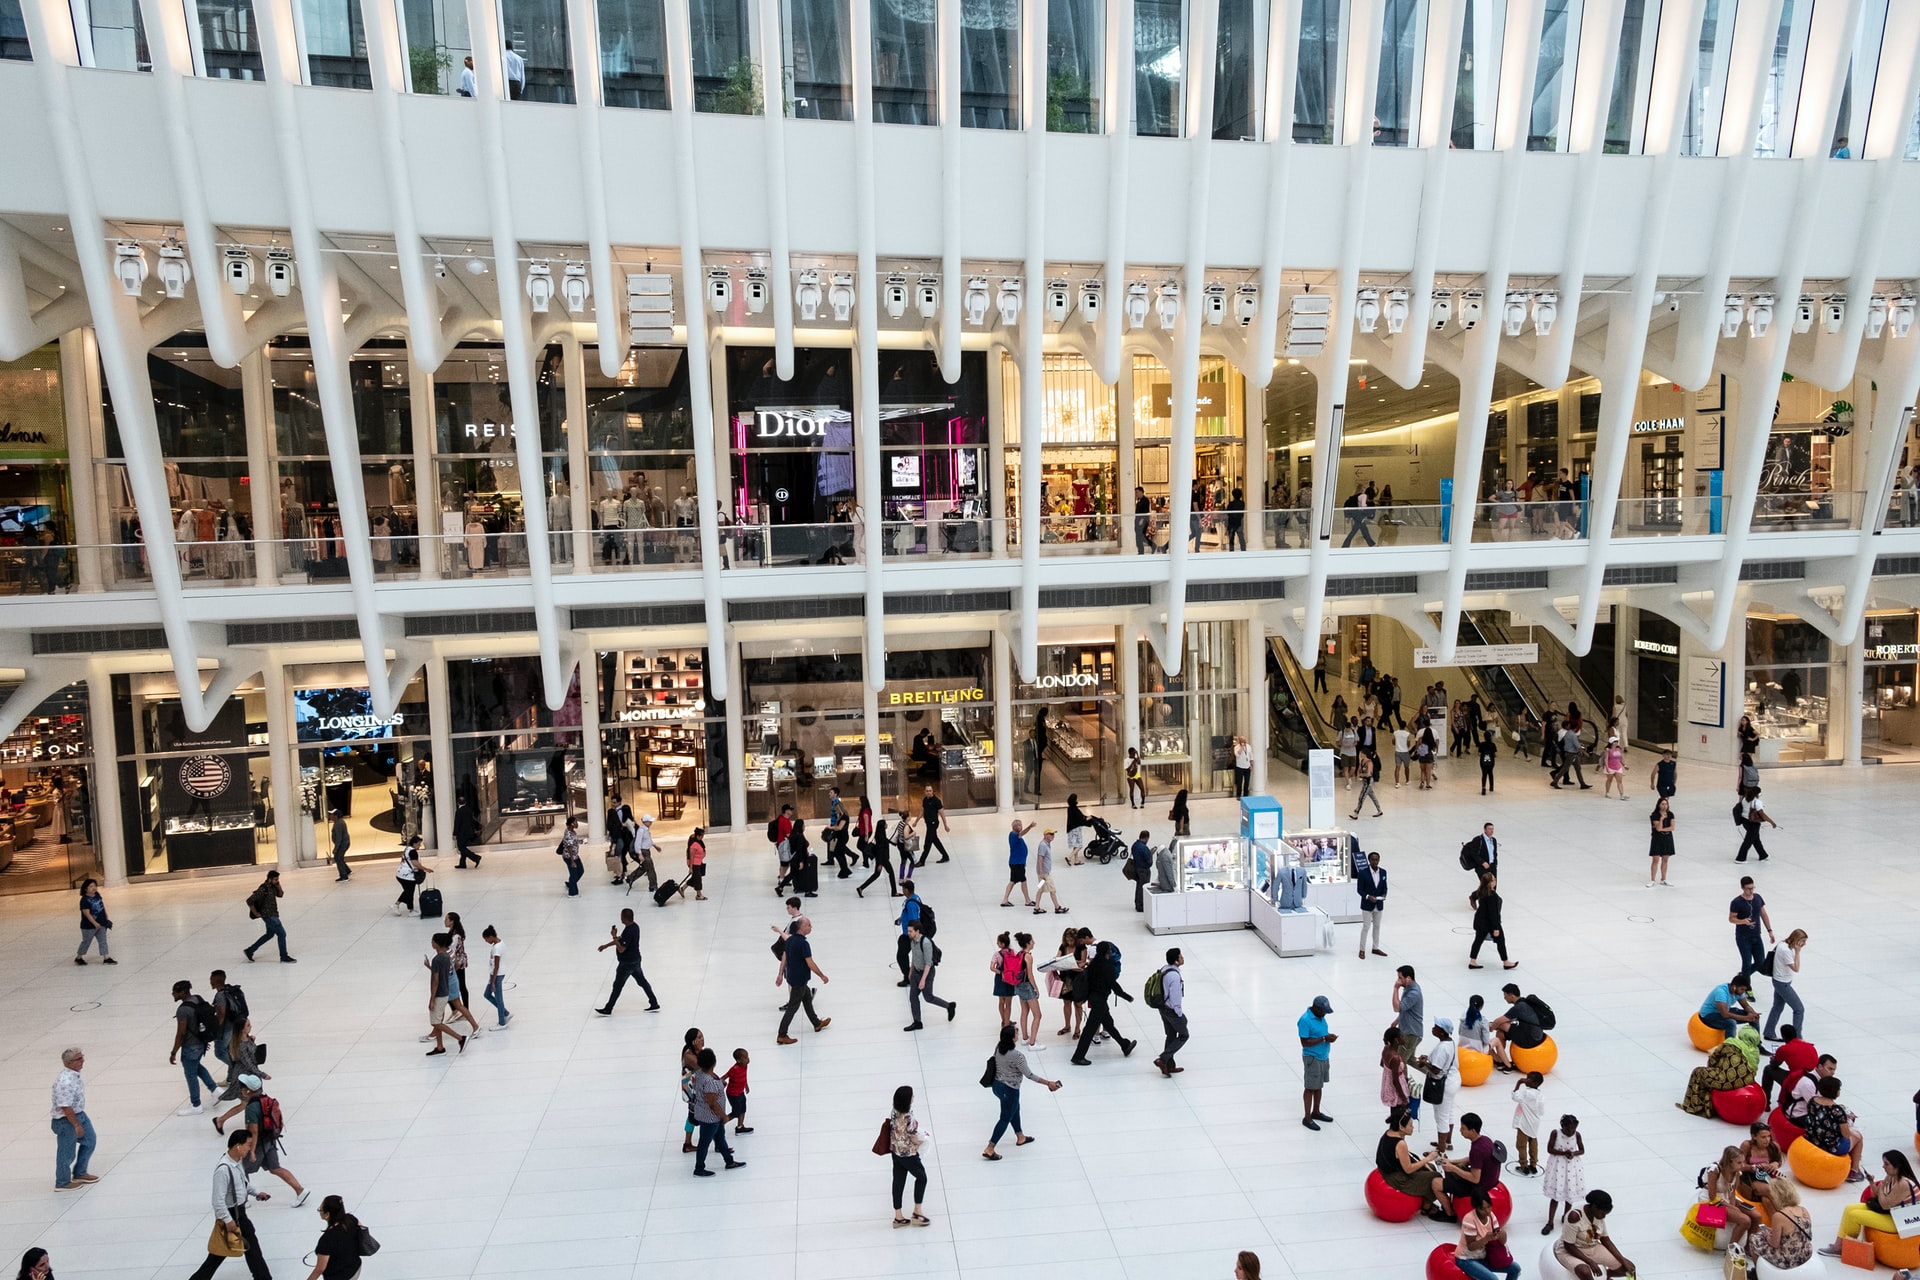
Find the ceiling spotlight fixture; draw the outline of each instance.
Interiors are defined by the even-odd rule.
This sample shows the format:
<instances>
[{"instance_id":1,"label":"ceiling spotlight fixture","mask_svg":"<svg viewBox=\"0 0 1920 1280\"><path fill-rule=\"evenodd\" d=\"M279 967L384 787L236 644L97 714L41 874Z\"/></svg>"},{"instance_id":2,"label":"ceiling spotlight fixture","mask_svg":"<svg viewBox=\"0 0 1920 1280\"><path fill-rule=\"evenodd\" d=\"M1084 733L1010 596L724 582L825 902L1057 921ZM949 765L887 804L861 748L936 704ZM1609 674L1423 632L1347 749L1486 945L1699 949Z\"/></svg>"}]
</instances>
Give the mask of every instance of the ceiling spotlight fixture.
<instances>
[{"instance_id":1,"label":"ceiling spotlight fixture","mask_svg":"<svg viewBox=\"0 0 1920 1280\"><path fill-rule=\"evenodd\" d=\"M1202 302L1202 312L1205 323L1211 326L1218 326L1224 322L1227 312L1227 288L1223 283L1211 282L1204 287Z\"/></svg>"},{"instance_id":2,"label":"ceiling spotlight fixture","mask_svg":"<svg viewBox=\"0 0 1920 1280\"><path fill-rule=\"evenodd\" d=\"M1529 295L1523 291L1508 291L1505 296L1503 311L1503 323L1507 336L1516 337L1521 334L1526 324L1529 308Z\"/></svg>"},{"instance_id":3,"label":"ceiling spotlight fixture","mask_svg":"<svg viewBox=\"0 0 1920 1280\"><path fill-rule=\"evenodd\" d=\"M176 238L169 237L162 242L158 252L157 272L166 296L170 298L183 298L192 273L184 248Z\"/></svg>"},{"instance_id":4,"label":"ceiling spotlight fixture","mask_svg":"<svg viewBox=\"0 0 1920 1280\"><path fill-rule=\"evenodd\" d=\"M1913 327L1916 309L1916 300L1914 296L1902 294L1891 298L1888 305L1888 322L1894 339L1904 339L1908 337Z\"/></svg>"},{"instance_id":5,"label":"ceiling spotlight fixture","mask_svg":"<svg viewBox=\"0 0 1920 1280\"><path fill-rule=\"evenodd\" d=\"M1458 313L1458 323L1463 330L1470 331L1476 328L1482 317L1484 306L1484 291L1476 289L1469 289L1461 292Z\"/></svg>"},{"instance_id":6,"label":"ceiling spotlight fixture","mask_svg":"<svg viewBox=\"0 0 1920 1280\"><path fill-rule=\"evenodd\" d=\"M1046 285L1045 312L1048 321L1055 324L1064 323L1072 312L1073 294L1069 282L1062 278L1050 279Z\"/></svg>"},{"instance_id":7,"label":"ceiling spotlight fixture","mask_svg":"<svg viewBox=\"0 0 1920 1280\"><path fill-rule=\"evenodd\" d=\"M585 312L591 293L587 264L569 261L565 266L560 288L565 305L570 314L577 316Z\"/></svg>"},{"instance_id":8,"label":"ceiling spotlight fixture","mask_svg":"<svg viewBox=\"0 0 1920 1280\"><path fill-rule=\"evenodd\" d=\"M1793 332L1800 335L1811 331L1815 317L1815 300L1811 294L1801 294L1796 306L1793 323Z\"/></svg>"},{"instance_id":9,"label":"ceiling spotlight fixture","mask_svg":"<svg viewBox=\"0 0 1920 1280\"><path fill-rule=\"evenodd\" d=\"M1536 293L1533 298L1533 319L1536 334L1541 337L1549 336L1556 320L1559 296L1557 290L1543 290Z\"/></svg>"},{"instance_id":10,"label":"ceiling spotlight fixture","mask_svg":"<svg viewBox=\"0 0 1920 1280\"><path fill-rule=\"evenodd\" d=\"M554 292L554 285L550 264L542 259L529 263L525 285L533 312L543 314L548 312Z\"/></svg>"},{"instance_id":11,"label":"ceiling spotlight fixture","mask_svg":"<svg viewBox=\"0 0 1920 1280\"><path fill-rule=\"evenodd\" d=\"M1234 314L1236 322L1241 328L1250 327L1258 316L1259 304L1258 288L1250 282L1240 284L1235 292L1234 301Z\"/></svg>"},{"instance_id":12,"label":"ceiling spotlight fixture","mask_svg":"<svg viewBox=\"0 0 1920 1280\"><path fill-rule=\"evenodd\" d=\"M918 278L916 292L915 304L918 315L924 320L932 320L937 314L939 307L940 291L938 277L928 274L923 274Z\"/></svg>"},{"instance_id":13,"label":"ceiling spotlight fixture","mask_svg":"<svg viewBox=\"0 0 1920 1280\"><path fill-rule=\"evenodd\" d=\"M1441 288L1434 291L1430 308L1430 325L1436 331L1444 329L1452 318L1453 304L1452 290Z\"/></svg>"},{"instance_id":14,"label":"ceiling spotlight fixture","mask_svg":"<svg viewBox=\"0 0 1920 1280\"><path fill-rule=\"evenodd\" d=\"M291 250L277 246L268 249L265 264L266 279L270 292L277 297L289 297L295 283L295 268Z\"/></svg>"},{"instance_id":15,"label":"ceiling spotlight fixture","mask_svg":"<svg viewBox=\"0 0 1920 1280\"><path fill-rule=\"evenodd\" d=\"M1846 296L1838 294L1827 294L1823 300L1821 311L1822 326L1828 334L1838 334L1844 326L1846 310Z\"/></svg>"},{"instance_id":16,"label":"ceiling spotlight fixture","mask_svg":"<svg viewBox=\"0 0 1920 1280\"><path fill-rule=\"evenodd\" d=\"M851 319L856 297L853 274L849 272L833 272L827 298L836 322L845 323Z\"/></svg>"},{"instance_id":17,"label":"ceiling spotlight fixture","mask_svg":"<svg viewBox=\"0 0 1920 1280\"><path fill-rule=\"evenodd\" d=\"M1081 282L1079 289L1079 311L1084 320L1090 325L1098 321L1101 311L1104 285L1101 279L1088 279Z\"/></svg>"},{"instance_id":18,"label":"ceiling spotlight fixture","mask_svg":"<svg viewBox=\"0 0 1920 1280\"><path fill-rule=\"evenodd\" d=\"M1155 302L1155 312L1161 328L1167 331L1173 330L1179 318L1181 307L1181 286L1175 281L1169 280L1158 286Z\"/></svg>"},{"instance_id":19,"label":"ceiling spotlight fixture","mask_svg":"<svg viewBox=\"0 0 1920 1280\"><path fill-rule=\"evenodd\" d=\"M768 285L764 269L755 267L747 269L744 287L744 300L748 314L757 315L763 313L768 301Z\"/></svg>"},{"instance_id":20,"label":"ceiling spotlight fixture","mask_svg":"<svg viewBox=\"0 0 1920 1280\"><path fill-rule=\"evenodd\" d=\"M1883 334L1888 316L1888 298L1882 294L1875 294L1870 296L1865 327L1865 336L1870 339L1879 339Z\"/></svg>"},{"instance_id":21,"label":"ceiling spotlight fixture","mask_svg":"<svg viewBox=\"0 0 1920 1280\"><path fill-rule=\"evenodd\" d=\"M723 266L711 266L707 271L706 294L710 309L716 314L725 314L731 305L733 289L731 271Z\"/></svg>"},{"instance_id":22,"label":"ceiling spotlight fixture","mask_svg":"<svg viewBox=\"0 0 1920 1280\"><path fill-rule=\"evenodd\" d=\"M810 322L817 319L823 296L818 270L808 269L800 272L795 292L795 300L801 320Z\"/></svg>"},{"instance_id":23,"label":"ceiling spotlight fixture","mask_svg":"<svg viewBox=\"0 0 1920 1280\"><path fill-rule=\"evenodd\" d=\"M999 282L995 303L1001 325L1010 328L1019 322L1022 302L1022 281L1015 278L1003 278Z\"/></svg>"},{"instance_id":24,"label":"ceiling spotlight fixture","mask_svg":"<svg viewBox=\"0 0 1920 1280\"><path fill-rule=\"evenodd\" d=\"M1741 324L1746 318L1746 301L1740 294L1729 293L1724 297L1721 329L1722 337L1729 339L1737 337ZM1772 297L1768 295L1768 318L1770 322Z\"/></svg>"},{"instance_id":25,"label":"ceiling spotlight fixture","mask_svg":"<svg viewBox=\"0 0 1920 1280\"><path fill-rule=\"evenodd\" d=\"M1331 295L1303 293L1293 296L1289 312L1285 356L1293 358L1317 356L1324 350L1331 324Z\"/></svg>"},{"instance_id":26,"label":"ceiling spotlight fixture","mask_svg":"<svg viewBox=\"0 0 1920 1280\"><path fill-rule=\"evenodd\" d=\"M1752 295L1747 308L1747 317L1752 336L1756 338L1764 338L1769 331L1774 315L1775 298L1773 294L1764 292Z\"/></svg>"},{"instance_id":27,"label":"ceiling spotlight fixture","mask_svg":"<svg viewBox=\"0 0 1920 1280\"><path fill-rule=\"evenodd\" d=\"M1409 291L1404 288L1394 288L1387 291L1382 309L1382 314L1386 324L1386 332L1390 335L1397 335L1403 332L1409 313Z\"/></svg>"},{"instance_id":28,"label":"ceiling spotlight fixture","mask_svg":"<svg viewBox=\"0 0 1920 1280\"><path fill-rule=\"evenodd\" d=\"M243 247L229 247L224 250L223 275L233 293L244 298L251 289L255 280L255 264L249 252Z\"/></svg>"},{"instance_id":29,"label":"ceiling spotlight fixture","mask_svg":"<svg viewBox=\"0 0 1920 1280\"><path fill-rule=\"evenodd\" d=\"M115 273L125 293L130 296L138 297L149 274L149 268L144 250L134 241L121 241L116 244L115 257Z\"/></svg>"},{"instance_id":30,"label":"ceiling spotlight fixture","mask_svg":"<svg viewBox=\"0 0 1920 1280\"><path fill-rule=\"evenodd\" d=\"M1145 325L1150 308L1147 284L1141 280L1128 283L1125 304L1125 312L1130 330L1137 330Z\"/></svg>"},{"instance_id":31,"label":"ceiling spotlight fixture","mask_svg":"<svg viewBox=\"0 0 1920 1280\"><path fill-rule=\"evenodd\" d=\"M966 323L976 326L983 325L990 306L990 297L987 278L981 276L972 276L967 279L963 300L963 312Z\"/></svg>"},{"instance_id":32,"label":"ceiling spotlight fixture","mask_svg":"<svg viewBox=\"0 0 1920 1280\"><path fill-rule=\"evenodd\" d=\"M1380 292L1378 288L1369 286L1360 288L1356 293L1355 316L1360 333L1371 334L1376 332L1381 312L1380 303Z\"/></svg>"},{"instance_id":33,"label":"ceiling spotlight fixture","mask_svg":"<svg viewBox=\"0 0 1920 1280\"><path fill-rule=\"evenodd\" d=\"M904 316L909 300L909 289L907 277L903 274L896 272L887 276L882 287L882 297L884 309L889 317L897 320Z\"/></svg>"}]
</instances>

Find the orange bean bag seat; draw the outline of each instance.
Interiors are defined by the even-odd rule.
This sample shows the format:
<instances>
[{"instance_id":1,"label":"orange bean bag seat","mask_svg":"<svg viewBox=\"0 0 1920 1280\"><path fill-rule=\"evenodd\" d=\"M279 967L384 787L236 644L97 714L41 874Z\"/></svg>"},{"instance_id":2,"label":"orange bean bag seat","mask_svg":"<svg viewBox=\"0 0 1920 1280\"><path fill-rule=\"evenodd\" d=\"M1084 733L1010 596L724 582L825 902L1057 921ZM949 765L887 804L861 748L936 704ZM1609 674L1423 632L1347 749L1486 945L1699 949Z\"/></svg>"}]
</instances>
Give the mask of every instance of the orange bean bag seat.
<instances>
[{"instance_id":1,"label":"orange bean bag seat","mask_svg":"<svg viewBox=\"0 0 1920 1280\"><path fill-rule=\"evenodd\" d=\"M1690 1018L1687 1027L1688 1036L1694 1047L1702 1052L1709 1052L1726 1040L1726 1033L1706 1025L1696 1011Z\"/></svg>"},{"instance_id":2,"label":"orange bean bag seat","mask_svg":"<svg viewBox=\"0 0 1920 1280\"><path fill-rule=\"evenodd\" d=\"M1515 1068L1522 1073L1538 1072L1544 1076L1550 1072L1557 1061L1557 1046L1551 1036L1546 1036L1540 1045L1530 1048L1509 1045L1510 1059Z\"/></svg>"},{"instance_id":3,"label":"orange bean bag seat","mask_svg":"<svg viewBox=\"0 0 1920 1280\"><path fill-rule=\"evenodd\" d=\"M1390 1223L1404 1223L1412 1220L1420 1210L1422 1202L1419 1198L1402 1192L1390 1186L1377 1168L1369 1173L1364 1185L1364 1197L1369 1208L1377 1218Z\"/></svg>"},{"instance_id":4,"label":"orange bean bag seat","mask_svg":"<svg viewBox=\"0 0 1920 1280\"><path fill-rule=\"evenodd\" d=\"M1763 1090L1756 1082L1734 1090L1712 1090L1712 1103L1715 1113L1723 1120L1739 1126L1748 1126L1760 1119L1766 1110L1766 1102Z\"/></svg>"},{"instance_id":5,"label":"orange bean bag seat","mask_svg":"<svg viewBox=\"0 0 1920 1280\"><path fill-rule=\"evenodd\" d=\"M1460 1048L1457 1052L1457 1062L1462 1087L1477 1087L1485 1084L1491 1076L1493 1069L1493 1060L1491 1054L1468 1048Z\"/></svg>"},{"instance_id":6,"label":"orange bean bag seat","mask_svg":"<svg viewBox=\"0 0 1920 1280\"><path fill-rule=\"evenodd\" d=\"M1506 1225L1513 1213L1513 1206L1510 1192L1505 1183L1495 1183L1489 1194L1489 1199L1498 1221L1502 1226ZM1457 1196L1452 1199L1451 1206L1456 1218L1463 1216L1471 1210L1471 1199L1465 1196Z\"/></svg>"},{"instance_id":7,"label":"orange bean bag seat","mask_svg":"<svg viewBox=\"0 0 1920 1280\"><path fill-rule=\"evenodd\" d=\"M1836 1189L1844 1183L1851 1167L1849 1157L1826 1152L1802 1136L1789 1147L1787 1153L1789 1164L1796 1179L1804 1185L1818 1189Z\"/></svg>"},{"instance_id":8,"label":"orange bean bag seat","mask_svg":"<svg viewBox=\"0 0 1920 1280\"><path fill-rule=\"evenodd\" d=\"M1785 1114L1784 1107L1776 1106L1768 1117L1768 1126L1776 1143L1783 1152L1789 1151L1795 1142L1804 1137L1804 1129L1789 1119Z\"/></svg>"},{"instance_id":9,"label":"orange bean bag seat","mask_svg":"<svg viewBox=\"0 0 1920 1280\"><path fill-rule=\"evenodd\" d=\"M1920 1268L1920 1236L1903 1239L1896 1234L1868 1227L1864 1229L1864 1237L1872 1246L1876 1260L1881 1265L1897 1269L1910 1269Z\"/></svg>"},{"instance_id":10,"label":"orange bean bag seat","mask_svg":"<svg viewBox=\"0 0 1920 1280\"><path fill-rule=\"evenodd\" d=\"M1453 1243L1444 1243L1437 1246L1428 1256L1425 1268L1426 1280L1466 1280L1465 1273L1459 1268L1455 1255L1457 1246Z\"/></svg>"}]
</instances>

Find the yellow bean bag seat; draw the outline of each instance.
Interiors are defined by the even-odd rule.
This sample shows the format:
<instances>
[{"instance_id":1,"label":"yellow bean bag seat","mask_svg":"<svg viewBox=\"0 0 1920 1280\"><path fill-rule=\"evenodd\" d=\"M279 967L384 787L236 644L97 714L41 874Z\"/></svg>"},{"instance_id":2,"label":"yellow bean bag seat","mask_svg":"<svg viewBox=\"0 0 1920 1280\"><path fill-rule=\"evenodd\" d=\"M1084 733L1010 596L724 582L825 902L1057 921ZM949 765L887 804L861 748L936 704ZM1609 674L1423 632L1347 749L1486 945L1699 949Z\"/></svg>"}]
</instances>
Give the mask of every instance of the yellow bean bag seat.
<instances>
[{"instance_id":1,"label":"yellow bean bag seat","mask_svg":"<svg viewBox=\"0 0 1920 1280\"><path fill-rule=\"evenodd\" d=\"M1895 1233L1869 1227L1864 1230L1865 1239L1873 1246L1875 1258L1881 1265L1897 1269L1920 1269L1920 1236L1902 1239Z\"/></svg>"},{"instance_id":2,"label":"yellow bean bag seat","mask_svg":"<svg viewBox=\"0 0 1920 1280\"><path fill-rule=\"evenodd\" d=\"M1818 1189L1836 1189L1844 1183L1851 1167L1849 1157L1826 1152L1803 1137L1795 1141L1787 1152L1788 1160L1795 1178L1804 1185Z\"/></svg>"},{"instance_id":3,"label":"yellow bean bag seat","mask_svg":"<svg viewBox=\"0 0 1920 1280\"><path fill-rule=\"evenodd\" d=\"M1493 1068L1493 1060L1490 1054L1467 1048L1460 1048L1457 1052L1457 1061L1461 1083L1464 1087L1477 1087L1485 1084L1491 1076Z\"/></svg>"},{"instance_id":4,"label":"yellow bean bag seat","mask_svg":"<svg viewBox=\"0 0 1920 1280\"><path fill-rule=\"evenodd\" d=\"M1509 1054L1512 1064L1521 1073L1538 1072L1544 1076L1550 1072L1557 1061L1557 1047L1552 1037L1547 1035L1540 1045L1530 1048L1509 1045Z\"/></svg>"},{"instance_id":5,"label":"yellow bean bag seat","mask_svg":"<svg viewBox=\"0 0 1920 1280\"><path fill-rule=\"evenodd\" d=\"M1703 1052L1709 1052L1726 1040L1726 1033L1708 1026L1702 1020L1697 1011L1690 1017L1687 1027L1688 1037L1695 1048Z\"/></svg>"}]
</instances>

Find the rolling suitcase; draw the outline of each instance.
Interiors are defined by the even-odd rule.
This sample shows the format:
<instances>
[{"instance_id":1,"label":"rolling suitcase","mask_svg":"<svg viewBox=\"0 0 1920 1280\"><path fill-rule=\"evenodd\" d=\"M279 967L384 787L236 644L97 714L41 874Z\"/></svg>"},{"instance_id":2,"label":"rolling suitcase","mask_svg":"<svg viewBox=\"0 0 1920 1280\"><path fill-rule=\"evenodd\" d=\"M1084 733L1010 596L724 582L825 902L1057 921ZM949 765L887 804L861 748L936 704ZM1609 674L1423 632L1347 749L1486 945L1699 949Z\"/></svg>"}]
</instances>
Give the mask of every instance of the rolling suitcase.
<instances>
[{"instance_id":1,"label":"rolling suitcase","mask_svg":"<svg viewBox=\"0 0 1920 1280\"><path fill-rule=\"evenodd\" d=\"M444 914L442 894L440 890L431 888L420 891L419 898L420 914L422 919L440 919Z\"/></svg>"},{"instance_id":2,"label":"rolling suitcase","mask_svg":"<svg viewBox=\"0 0 1920 1280\"><path fill-rule=\"evenodd\" d=\"M680 882L672 880L666 880L653 892L653 899L656 907L664 907L669 899L680 890Z\"/></svg>"}]
</instances>

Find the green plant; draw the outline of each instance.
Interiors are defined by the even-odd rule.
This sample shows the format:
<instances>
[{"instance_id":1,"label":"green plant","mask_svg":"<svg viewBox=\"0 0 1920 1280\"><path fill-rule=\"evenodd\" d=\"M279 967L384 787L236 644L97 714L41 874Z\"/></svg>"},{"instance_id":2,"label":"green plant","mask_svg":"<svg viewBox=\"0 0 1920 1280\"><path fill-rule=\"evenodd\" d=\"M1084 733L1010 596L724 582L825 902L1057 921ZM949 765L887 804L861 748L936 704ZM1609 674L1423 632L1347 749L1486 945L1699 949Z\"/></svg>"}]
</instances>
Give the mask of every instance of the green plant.
<instances>
[{"instance_id":1,"label":"green plant","mask_svg":"<svg viewBox=\"0 0 1920 1280\"><path fill-rule=\"evenodd\" d=\"M1852 417L1855 411L1853 404L1845 399L1836 399L1828 408L1822 420L1829 423Z\"/></svg>"},{"instance_id":2,"label":"green plant","mask_svg":"<svg viewBox=\"0 0 1920 1280\"><path fill-rule=\"evenodd\" d=\"M415 45L410 47L409 56L414 93L440 95L445 93L441 83L441 74L452 66L452 56L445 47L437 45Z\"/></svg>"},{"instance_id":3,"label":"green plant","mask_svg":"<svg viewBox=\"0 0 1920 1280\"><path fill-rule=\"evenodd\" d=\"M717 114L761 115L765 109L758 67L751 59L742 58L729 69L725 80L714 93L709 110Z\"/></svg>"},{"instance_id":4,"label":"green plant","mask_svg":"<svg viewBox=\"0 0 1920 1280\"><path fill-rule=\"evenodd\" d=\"M1090 96L1091 86L1077 71L1066 69L1049 75L1047 110L1047 130L1051 132L1074 133L1089 133L1093 127ZM1073 108L1073 115L1068 115L1069 107Z\"/></svg>"}]
</instances>

